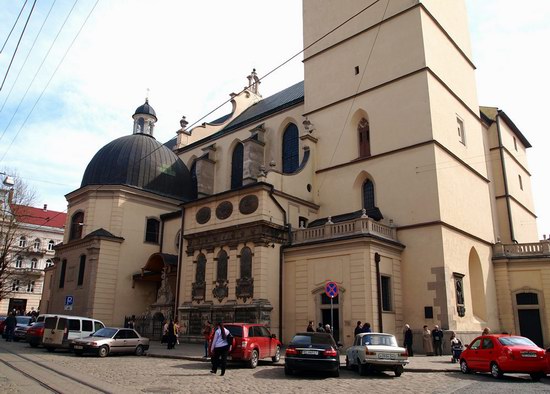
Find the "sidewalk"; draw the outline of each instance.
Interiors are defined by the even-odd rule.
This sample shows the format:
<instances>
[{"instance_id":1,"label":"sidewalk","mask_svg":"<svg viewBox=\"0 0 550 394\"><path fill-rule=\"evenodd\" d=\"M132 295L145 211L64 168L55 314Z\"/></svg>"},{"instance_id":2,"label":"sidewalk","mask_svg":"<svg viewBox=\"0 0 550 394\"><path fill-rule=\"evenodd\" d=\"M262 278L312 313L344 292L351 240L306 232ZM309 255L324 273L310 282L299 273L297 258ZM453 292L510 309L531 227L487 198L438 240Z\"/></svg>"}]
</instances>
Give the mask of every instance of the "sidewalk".
<instances>
[{"instance_id":1,"label":"sidewalk","mask_svg":"<svg viewBox=\"0 0 550 394\"><path fill-rule=\"evenodd\" d=\"M187 360L205 362L211 361L203 358L204 352L204 345L193 343L183 343L176 345L175 349L168 350L165 344L162 344L158 341L151 341L149 350L146 354L150 357L182 359ZM408 372L460 372L460 368L458 363L454 364L450 362L451 356L449 355L428 357L423 355L409 357L410 363L404 368ZM280 362L273 365L284 366L284 350L283 348ZM345 363L345 355L342 355L341 360L342 367ZM345 348L341 353L345 354Z\"/></svg>"}]
</instances>

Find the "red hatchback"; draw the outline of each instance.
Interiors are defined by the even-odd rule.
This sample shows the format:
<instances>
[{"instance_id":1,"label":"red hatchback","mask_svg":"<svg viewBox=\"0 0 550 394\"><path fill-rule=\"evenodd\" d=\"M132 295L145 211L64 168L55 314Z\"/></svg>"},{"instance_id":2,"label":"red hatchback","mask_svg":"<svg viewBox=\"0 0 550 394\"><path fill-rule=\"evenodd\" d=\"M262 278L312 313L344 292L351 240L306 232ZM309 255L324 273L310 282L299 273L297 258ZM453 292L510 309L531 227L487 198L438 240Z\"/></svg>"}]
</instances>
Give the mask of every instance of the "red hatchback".
<instances>
[{"instance_id":1,"label":"red hatchback","mask_svg":"<svg viewBox=\"0 0 550 394\"><path fill-rule=\"evenodd\" d=\"M279 362L282 344L265 326L260 324L238 323L226 323L224 325L230 332L234 338L232 349L228 356L228 360L239 361L245 361L250 368L256 368L260 359L269 358L274 362Z\"/></svg>"},{"instance_id":2,"label":"red hatchback","mask_svg":"<svg viewBox=\"0 0 550 394\"><path fill-rule=\"evenodd\" d=\"M545 376L546 362L545 350L539 347L526 337L516 336L501 334L499 335L487 335L476 338L462 353L460 357L460 368L463 373L469 373L470 371L485 372L490 372L493 377L500 378L505 373L528 373L534 381L538 381L541 377Z\"/></svg>"}]
</instances>

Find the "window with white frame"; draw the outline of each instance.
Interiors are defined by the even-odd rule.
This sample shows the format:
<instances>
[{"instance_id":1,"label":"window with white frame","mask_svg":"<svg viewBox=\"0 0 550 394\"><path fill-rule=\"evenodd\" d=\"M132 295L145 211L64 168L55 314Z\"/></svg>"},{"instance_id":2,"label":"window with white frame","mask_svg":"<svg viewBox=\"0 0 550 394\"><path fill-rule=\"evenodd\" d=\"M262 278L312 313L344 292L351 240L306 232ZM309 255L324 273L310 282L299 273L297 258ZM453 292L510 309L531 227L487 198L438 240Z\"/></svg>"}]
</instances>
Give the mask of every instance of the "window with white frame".
<instances>
[{"instance_id":1,"label":"window with white frame","mask_svg":"<svg viewBox=\"0 0 550 394\"><path fill-rule=\"evenodd\" d=\"M53 266L53 261L51 259L47 259L46 262L45 267L47 268Z\"/></svg>"},{"instance_id":2,"label":"window with white frame","mask_svg":"<svg viewBox=\"0 0 550 394\"><path fill-rule=\"evenodd\" d=\"M16 279L12 281L12 291L19 291L20 280L18 279Z\"/></svg>"},{"instance_id":3,"label":"window with white frame","mask_svg":"<svg viewBox=\"0 0 550 394\"><path fill-rule=\"evenodd\" d=\"M26 247L27 243L26 242L26 237L22 236L19 239L19 247Z\"/></svg>"},{"instance_id":4,"label":"window with white frame","mask_svg":"<svg viewBox=\"0 0 550 394\"><path fill-rule=\"evenodd\" d=\"M48 244L48 251L53 251L54 245L55 247L55 242L52 240L50 240Z\"/></svg>"},{"instance_id":5,"label":"window with white frame","mask_svg":"<svg viewBox=\"0 0 550 394\"><path fill-rule=\"evenodd\" d=\"M18 268L22 268L23 264L23 257L21 256L17 256L16 258L15 267Z\"/></svg>"},{"instance_id":6,"label":"window with white frame","mask_svg":"<svg viewBox=\"0 0 550 394\"><path fill-rule=\"evenodd\" d=\"M27 287L27 292L32 292L30 293L34 292L35 285L35 281L29 281Z\"/></svg>"},{"instance_id":7,"label":"window with white frame","mask_svg":"<svg viewBox=\"0 0 550 394\"><path fill-rule=\"evenodd\" d=\"M38 260L35 258L34 257L31 261L31 269L37 269L38 267Z\"/></svg>"},{"instance_id":8,"label":"window with white frame","mask_svg":"<svg viewBox=\"0 0 550 394\"><path fill-rule=\"evenodd\" d=\"M35 251L39 251L40 249L41 243L40 238L39 240L38 238L34 240L33 249Z\"/></svg>"},{"instance_id":9,"label":"window with white frame","mask_svg":"<svg viewBox=\"0 0 550 394\"><path fill-rule=\"evenodd\" d=\"M464 122L461 118L457 116L457 128L459 140L461 143L465 145L465 131Z\"/></svg>"}]
</instances>

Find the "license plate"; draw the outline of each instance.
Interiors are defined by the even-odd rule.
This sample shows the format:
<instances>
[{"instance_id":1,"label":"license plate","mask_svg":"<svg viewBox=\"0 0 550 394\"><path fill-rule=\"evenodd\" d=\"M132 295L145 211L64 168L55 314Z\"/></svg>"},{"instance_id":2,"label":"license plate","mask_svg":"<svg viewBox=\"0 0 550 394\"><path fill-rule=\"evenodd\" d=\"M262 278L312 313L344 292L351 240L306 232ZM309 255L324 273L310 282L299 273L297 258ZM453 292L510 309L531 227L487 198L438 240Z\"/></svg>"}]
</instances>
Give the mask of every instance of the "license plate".
<instances>
[{"instance_id":1,"label":"license plate","mask_svg":"<svg viewBox=\"0 0 550 394\"><path fill-rule=\"evenodd\" d=\"M74 345L74 349L81 350L83 349L83 346L78 345Z\"/></svg>"},{"instance_id":2,"label":"license plate","mask_svg":"<svg viewBox=\"0 0 550 394\"><path fill-rule=\"evenodd\" d=\"M522 357L527 357L532 358L536 357L536 353L524 352L523 354L522 352Z\"/></svg>"},{"instance_id":3,"label":"license plate","mask_svg":"<svg viewBox=\"0 0 550 394\"><path fill-rule=\"evenodd\" d=\"M391 353L378 353L378 358L383 359L395 359L396 357L396 355Z\"/></svg>"},{"instance_id":4,"label":"license plate","mask_svg":"<svg viewBox=\"0 0 550 394\"><path fill-rule=\"evenodd\" d=\"M228 355L227 358L227 360L230 360L228 361L232 360L232 357Z\"/></svg>"},{"instance_id":5,"label":"license plate","mask_svg":"<svg viewBox=\"0 0 550 394\"><path fill-rule=\"evenodd\" d=\"M303 349L302 354L307 355L318 355L319 353L318 351L310 350L304 350Z\"/></svg>"}]
</instances>

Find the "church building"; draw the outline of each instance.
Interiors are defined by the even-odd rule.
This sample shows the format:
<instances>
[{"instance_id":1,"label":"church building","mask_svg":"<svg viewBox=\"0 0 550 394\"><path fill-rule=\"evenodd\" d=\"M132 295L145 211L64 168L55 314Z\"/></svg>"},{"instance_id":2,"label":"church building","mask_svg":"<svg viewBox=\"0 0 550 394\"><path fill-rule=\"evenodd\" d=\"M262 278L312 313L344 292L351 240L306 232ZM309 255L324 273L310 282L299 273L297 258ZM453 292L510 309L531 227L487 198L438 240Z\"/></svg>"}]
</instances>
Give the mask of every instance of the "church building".
<instances>
[{"instance_id":1,"label":"church building","mask_svg":"<svg viewBox=\"0 0 550 394\"><path fill-rule=\"evenodd\" d=\"M66 196L69 208L64 243L56 247L57 259L51 274L49 312L63 312L67 295L73 296L72 314L92 316L110 325L122 325L131 314L142 320L145 333L157 335L144 325L171 317L179 319L184 339L198 339L205 320L261 322L285 342L310 322L332 324L336 340L350 346L356 321L369 322L374 330L400 335L408 323L419 337L423 324L457 332L465 339L479 334L484 327L528 336L541 346L550 344L550 270L550 241L539 241L526 153L531 144L505 112L495 107L479 107L464 0L350 0L346 2L303 0L304 80L264 99L255 69L248 77L247 88L231 95L232 111L225 116L190 129L183 117L175 138L164 144L153 138L156 114L147 100L134 113L133 132L108 143L93 157L83 175L81 187ZM339 293L331 299L324 290L328 281L337 283Z\"/></svg>"}]
</instances>

